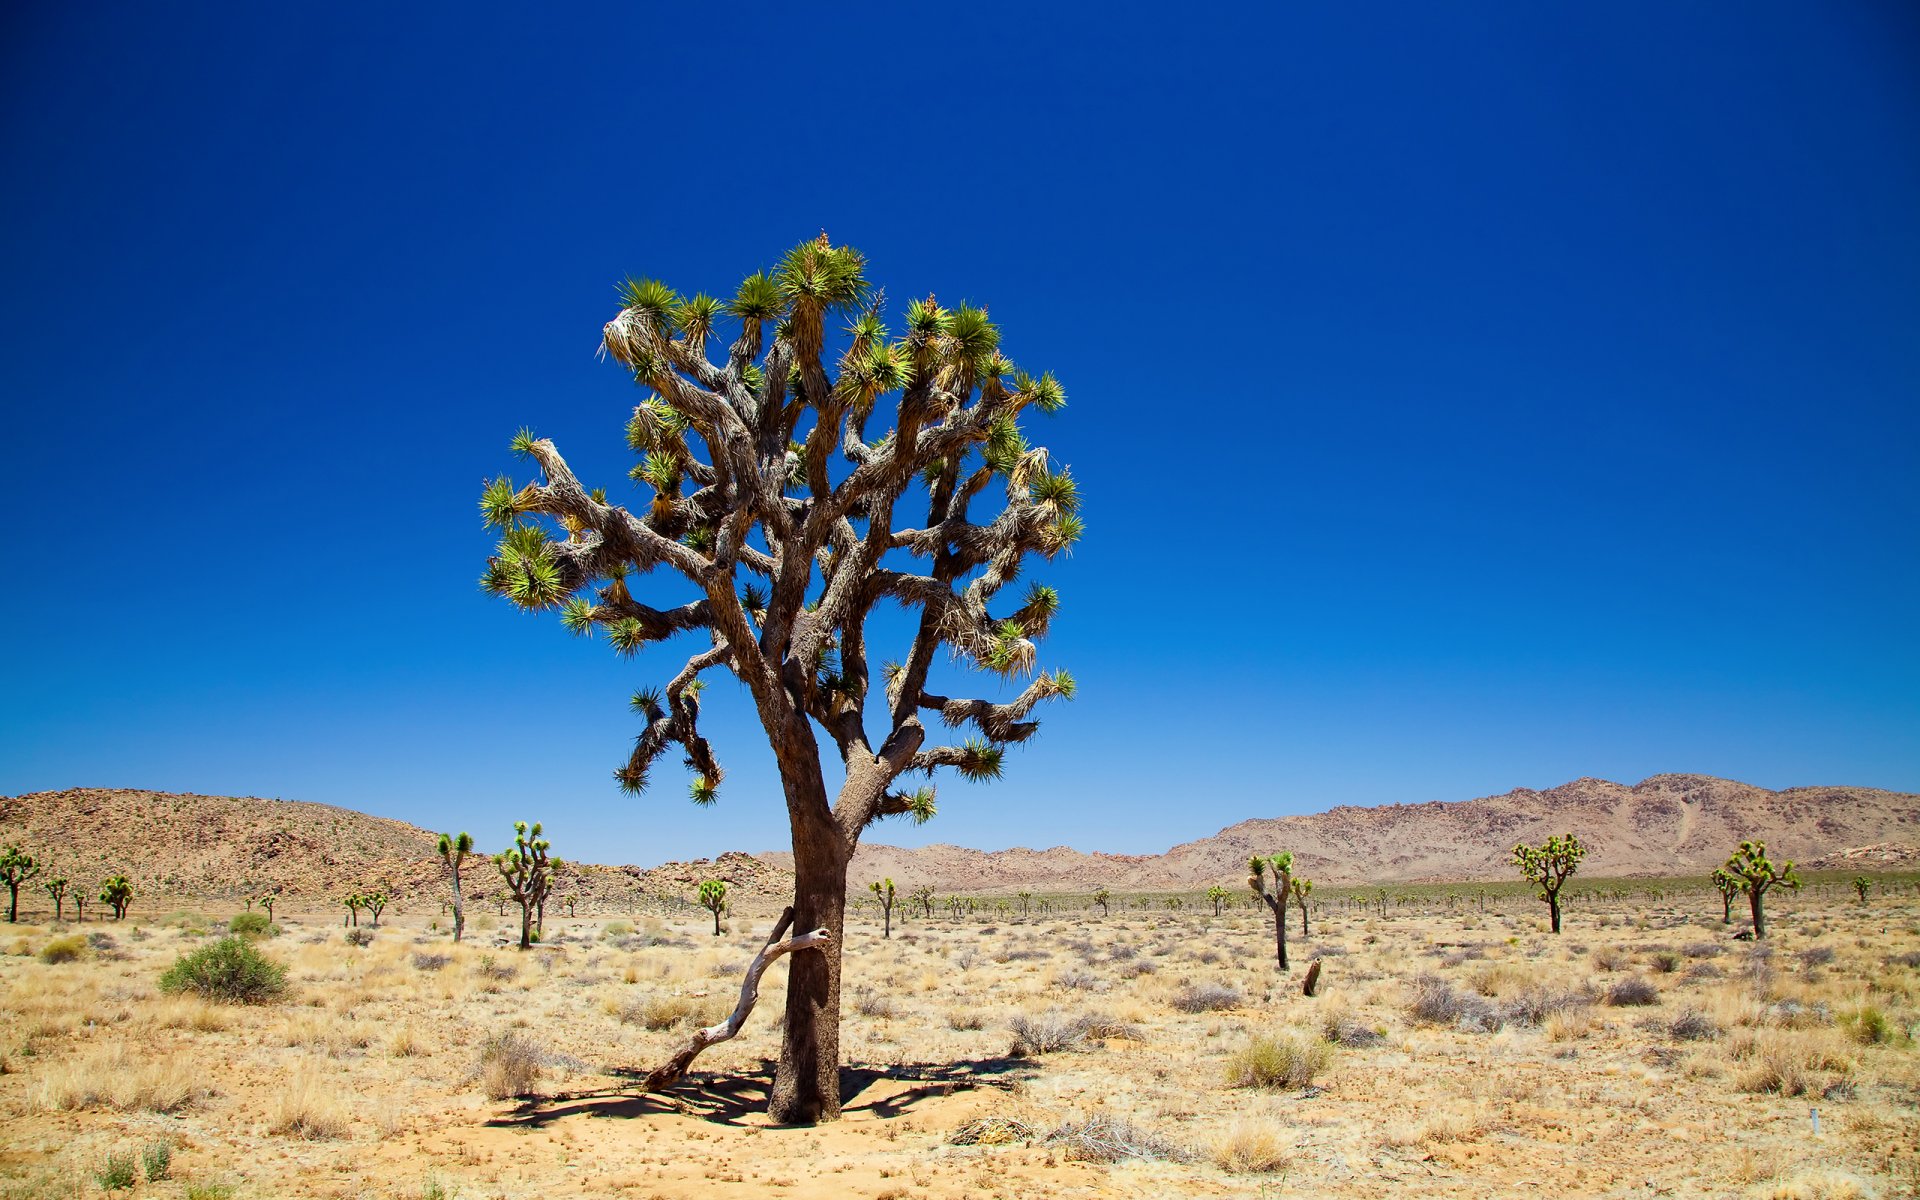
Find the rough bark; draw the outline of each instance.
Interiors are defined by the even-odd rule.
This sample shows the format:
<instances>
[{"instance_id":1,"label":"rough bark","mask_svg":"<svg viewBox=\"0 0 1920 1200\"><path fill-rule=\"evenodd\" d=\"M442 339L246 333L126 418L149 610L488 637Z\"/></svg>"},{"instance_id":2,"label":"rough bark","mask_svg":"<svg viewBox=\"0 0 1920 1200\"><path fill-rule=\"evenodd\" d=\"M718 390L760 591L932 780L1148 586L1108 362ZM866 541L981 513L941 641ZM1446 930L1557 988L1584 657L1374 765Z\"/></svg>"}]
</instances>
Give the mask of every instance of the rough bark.
<instances>
[{"instance_id":1,"label":"rough bark","mask_svg":"<svg viewBox=\"0 0 1920 1200\"><path fill-rule=\"evenodd\" d=\"M827 931L819 953L794 958L789 968L782 1047L769 1107L771 1119L784 1124L809 1124L837 1119L840 1115L839 1068L839 1018L847 865L852 853L830 821L806 821L793 828L796 878L793 910L796 924Z\"/></svg>"},{"instance_id":2,"label":"rough bark","mask_svg":"<svg viewBox=\"0 0 1920 1200\"><path fill-rule=\"evenodd\" d=\"M453 939L456 944L463 940L465 922L463 900L461 888L461 877L460 864L455 862L451 864L452 907L454 922Z\"/></svg>"}]
</instances>

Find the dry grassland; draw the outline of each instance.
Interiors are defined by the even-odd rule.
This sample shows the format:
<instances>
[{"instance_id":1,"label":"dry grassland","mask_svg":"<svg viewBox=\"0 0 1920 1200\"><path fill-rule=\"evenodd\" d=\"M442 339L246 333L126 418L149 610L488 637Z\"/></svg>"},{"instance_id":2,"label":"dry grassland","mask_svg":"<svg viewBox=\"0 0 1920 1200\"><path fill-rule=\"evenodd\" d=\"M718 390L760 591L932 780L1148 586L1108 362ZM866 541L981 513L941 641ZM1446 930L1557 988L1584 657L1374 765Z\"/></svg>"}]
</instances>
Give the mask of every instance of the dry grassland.
<instances>
[{"instance_id":1,"label":"dry grassland","mask_svg":"<svg viewBox=\"0 0 1920 1200\"><path fill-rule=\"evenodd\" d=\"M785 965L769 972L762 1007L739 1040L711 1049L672 1096L637 1096L623 1073L657 1066L695 1026L725 1014L760 932L743 922L717 940L702 913L681 921L549 919L550 944L525 954L490 944L507 926L489 915L461 948L417 921L391 920L361 949L325 918L282 913L283 934L259 945L290 969L287 1000L248 1008L162 994L155 981L180 953L206 943L205 920L7 928L0 958L0 1196L335 1197L864 1197L887 1200L975 1197L1251 1197L1726 1196L1812 1200L1920 1195L1920 902L1907 896L1797 898L1779 909L1761 947L1732 940L1714 901L1588 903L1570 910L1565 936L1544 933L1544 909L1511 898L1482 913L1412 905L1384 914L1328 905L1303 941L1294 915L1295 970L1276 973L1265 914L1177 911L898 922L890 942L861 914L847 945L847 1119L822 1129L769 1128L763 1114ZM41 961L47 943L79 931L94 942L72 962ZM1313 957L1324 962L1321 995L1303 998L1298 984Z\"/></svg>"}]
</instances>

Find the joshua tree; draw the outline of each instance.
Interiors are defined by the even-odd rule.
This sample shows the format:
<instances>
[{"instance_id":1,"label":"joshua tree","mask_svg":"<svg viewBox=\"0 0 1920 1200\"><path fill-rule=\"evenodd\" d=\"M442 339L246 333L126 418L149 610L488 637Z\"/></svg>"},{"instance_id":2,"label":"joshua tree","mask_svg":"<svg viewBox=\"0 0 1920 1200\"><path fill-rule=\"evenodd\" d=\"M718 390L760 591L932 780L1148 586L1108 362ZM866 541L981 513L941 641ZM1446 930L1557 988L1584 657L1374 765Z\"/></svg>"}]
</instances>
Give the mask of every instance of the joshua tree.
<instances>
[{"instance_id":1,"label":"joshua tree","mask_svg":"<svg viewBox=\"0 0 1920 1200\"><path fill-rule=\"evenodd\" d=\"M570 919L575 916L575 909L577 898L574 894L569 894L563 899Z\"/></svg>"},{"instance_id":2,"label":"joshua tree","mask_svg":"<svg viewBox=\"0 0 1920 1200\"><path fill-rule=\"evenodd\" d=\"M10 844L0 849L0 881L4 881L10 893L8 916L9 923L17 923L18 897L20 887L41 873L41 865L32 855L24 851L17 845Z\"/></svg>"},{"instance_id":3,"label":"joshua tree","mask_svg":"<svg viewBox=\"0 0 1920 1200\"><path fill-rule=\"evenodd\" d=\"M98 895L98 899L112 908L115 921L123 919L134 897L134 889L127 876L121 874L112 876L105 880Z\"/></svg>"},{"instance_id":4,"label":"joshua tree","mask_svg":"<svg viewBox=\"0 0 1920 1200\"><path fill-rule=\"evenodd\" d=\"M362 906L368 910L372 917L372 925L378 926L381 914L388 902L388 898L384 892L377 890L371 890L361 894L360 898Z\"/></svg>"},{"instance_id":5,"label":"joshua tree","mask_svg":"<svg viewBox=\"0 0 1920 1200\"><path fill-rule=\"evenodd\" d=\"M1874 882L1867 876L1858 876L1851 880L1851 885L1858 895L1859 901L1863 905L1867 903L1870 890Z\"/></svg>"},{"instance_id":6,"label":"joshua tree","mask_svg":"<svg viewBox=\"0 0 1920 1200\"><path fill-rule=\"evenodd\" d=\"M255 898L265 910L271 924L274 919L274 911L278 896L272 893L264 893Z\"/></svg>"},{"instance_id":7,"label":"joshua tree","mask_svg":"<svg viewBox=\"0 0 1920 1200\"><path fill-rule=\"evenodd\" d=\"M76 906L76 921L84 924L84 908L86 900L86 893L84 889L75 889L72 896Z\"/></svg>"},{"instance_id":8,"label":"joshua tree","mask_svg":"<svg viewBox=\"0 0 1920 1200\"><path fill-rule=\"evenodd\" d=\"M1512 860L1527 880L1539 889L1537 894L1549 907L1551 932L1561 934L1560 892L1567 879L1575 873L1587 850L1572 833L1561 836L1551 836L1539 848L1524 843L1516 844L1512 851Z\"/></svg>"},{"instance_id":9,"label":"joshua tree","mask_svg":"<svg viewBox=\"0 0 1920 1200\"><path fill-rule=\"evenodd\" d=\"M723 880L711 879L702 882L698 887L697 895L699 904L711 912L714 920L714 933L716 937L721 935L721 916L726 907L728 885Z\"/></svg>"},{"instance_id":10,"label":"joshua tree","mask_svg":"<svg viewBox=\"0 0 1920 1200\"><path fill-rule=\"evenodd\" d=\"M556 610L574 634L601 632L621 655L689 631L703 645L663 689L638 691L631 702L643 725L617 781L631 793L644 789L656 759L677 744L692 771L691 798L703 806L717 799L723 770L699 727L701 674L725 670L743 683L774 753L789 818L795 871L796 929L825 928L821 952L794 959L770 1115L786 1124L838 1118L841 949L849 864L859 838L879 818L934 815L933 788L901 789L903 776L949 768L976 782L1000 777L1005 747L1033 737L1037 704L1075 692L1066 672L1040 673L1007 703L936 694L933 672L943 649L1003 680L1034 670L1036 647L1060 609L1056 591L1039 583L998 613L990 607L1031 556L1055 557L1081 536L1077 487L1018 427L1024 411L1056 412L1065 402L1057 381L1018 370L999 350L999 333L982 308L944 308L930 297L907 306L902 336L889 337L860 253L820 238L791 250L773 272L749 275L731 300L680 296L658 281L627 282L619 314L603 328L603 346L648 393L628 423L628 444L645 458L631 475L653 495L633 512L580 483L553 443L523 430L512 447L535 461L542 480L518 488L503 477L485 487L482 515L505 532L482 586L528 610ZM868 656L867 617L884 600L909 608L915 631L898 660L879 668ZM657 608L635 595L639 581L658 572L692 583L692 598ZM739 333L718 363L707 352L723 317L738 321ZM829 796L820 737L844 767L844 782ZM921 714L973 735L935 746Z\"/></svg>"},{"instance_id":11,"label":"joshua tree","mask_svg":"<svg viewBox=\"0 0 1920 1200\"><path fill-rule=\"evenodd\" d=\"M56 921L63 921L63 905L69 882L65 877L59 877L47 881L42 885L56 906Z\"/></svg>"},{"instance_id":12,"label":"joshua tree","mask_svg":"<svg viewBox=\"0 0 1920 1200\"><path fill-rule=\"evenodd\" d=\"M884 921L883 937L890 939L891 914L895 901L895 886L890 877L883 880L870 883L869 887L876 897L876 903L882 908Z\"/></svg>"},{"instance_id":13,"label":"joshua tree","mask_svg":"<svg viewBox=\"0 0 1920 1200\"><path fill-rule=\"evenodd\" d=\"M465 859L473 850L473 840L469 832L463 831L457 834L441 833L438 842L438 852L449 872L452 895L453 939L458 944L463 938L465 922L461 871Z\"/></svg>"},{"instance_id":14,"label":"joshua tree","mask_svg":"<svg viewBox=\"0 0 1920 1200\"><path fill-rule=\"evenodd\" d=\"M342 904L347 908L349 915L349 923L356 928L358 924L358 914L364 903L361 893L353 892L342 898Z\"/></svg>"},{"instance_id":15,"label":"joshua tree","mask_svg":"<svg viewBox=\"0 0 1920 1200\"><path fill-rule=\"evenodd\" d=\"M1109 914L1109 906L1111 898L1110 888L1102 887L1094 892L1091 899L1093 904L1099 906L1104 916Z\"/></svg>"},{"instance_id":16,"label":"joshua tree","mask_svg":"<svg viewBox=\"0 0 1920 1200\"><path fill-rule=\"evenodd\" d=\"M1291 884L1291 895L1293 902L1299 909L1302 924L1301 933L1303 938L1309 936L1309 913L1308 908L1309 898L1315 885L1311 879L1295 878Z\"/></svg>"},{"instance_id":17,"label":"joshua tree","mask_svg":"<svg viewBox=\"0 0 1920 1200\"><path fill-rule=\"evenodd\" d=\"M1023 917L1029 917L1031 914L1032 900L1032 893L1027 891L1022 891L1017 894L1017 898L1020 904Z\"/></svg>"},{"instance_id":18,"label":"joshua tree","mask_svg":"<svg viewBox=\"0 0 1920 1200\"><path fill-rule=\"evenodd\" d=\"M1753 934L1756 940L1765 937L1763 898L1765 893L1776 885L1793 891L1802 885L1790 860L1776 866L1766 856L1764 842L1744 840L1722 869L1738 881L1749 900Z\"/></svg>"},{"instance_id":19,"label":"joshua tree","mask_svg":"<svg viewBox=\"0 0 1920 1200\"><path fill-rule=\"evenodd\" d=\"M515 823L514 845L494 857L493 861L506 886L508 894L523 909L519 949L528 950L532 943L535 910L543 903L550 882L549 841L541 837L542 825L536 821L530 828L525 821Z\"/></svg>"},{"instance_id":20,"label":"joshua tree","mask_svg":"<svg viewBox=\"0 0 1920 1200\"><path fill-rule=\"evenodd\" d=\"M1255 855L1249 859L1248 887L1270 908L1275 920L1277 965L1283 970L1289 969L1286 939L1286 918L1291 888L1291 872L1293 857L1291 852L1282 852L1266 857ZM1267 874L1270 870L1275 886L1271 891L1266 887Z\"/></svg>"},{"instance_id":21,"label":"joshua tree","mask_svg":"<svg viewBox=\"0 0 1920 1200\"><path fill-rule=\"evenodd\" d=\"M930 885L923 885L910 892L910 899L922 906L924 918L931 919L933 914L935 895L934 888Z\"/></svg>"},{"instance_id":22,"label":"joshua tree","mask_svg":"<svg viewBox=\"0 0 1920 1200\"><path fill-rule=\"evenodd\" d=\"M1228 890L1219 885L1213 885L1207 890L1206 897L1212 902L1215 917L1218 918L1221 914L1223 904L1231 895Z\"/></svg>"},{"instance_id":23,"label":"joshua tree","mask_svg":"<svg viewBox=\"0 0 1920 1200\"><path fill-rule=\"evenodd\" d=\"M1731 905L1734 897L1744 890L1742 882L1722 868L1715 868L1710 874L1710 880L1723 897L1723 924L1731 924Z\"/></svg>"}]
</instances>

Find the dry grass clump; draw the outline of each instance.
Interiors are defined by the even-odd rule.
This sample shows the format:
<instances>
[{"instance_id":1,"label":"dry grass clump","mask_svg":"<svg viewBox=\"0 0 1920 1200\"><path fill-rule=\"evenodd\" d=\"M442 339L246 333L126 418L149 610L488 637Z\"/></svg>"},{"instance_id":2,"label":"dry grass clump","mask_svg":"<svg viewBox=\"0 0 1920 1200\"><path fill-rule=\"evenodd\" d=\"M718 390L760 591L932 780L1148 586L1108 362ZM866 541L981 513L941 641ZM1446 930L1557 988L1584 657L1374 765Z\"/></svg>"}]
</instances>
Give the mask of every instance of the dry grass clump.
<instances>
[{"instance_id":1,"label":"dry grass clump","mask_svg":"<svg viewBox=\"0 0 1920 1200\"><path fill-rule=\"evenodd\" d=\"M1418 1020L1437 1025L1452 1025L1466 1030L1483 1031L1498 1030L1502 1020L1494 1006L1482 997L1460 992L1444 979L1433 974L1422 974L1413 981L1413 993L1408 1005L1409 1012Z\"/></svg>"},{"instance_id":2,"label":"dry grass clump","mask_svg":"<svg viewBox=\"0 0 1920 1200\"><path fill-rule=\"evenodd\" d=\"M1219 983L1202 983L1189 985L1181 989L1170 999L1170 1004L1178 1011L1191 1014L1216 1011L1226 1011L1240 1007L1244 1002L1244 997L1238 988Z\"/></svg>"},{"instance_id":3,"label":"dry grass clump","mask_svg":"<svg viewBox=\"0 0 1920 1200\"><path fill-rule=\"evenodd\" d=\"M44 963L52 965L75 961L83 957L88 949L86 939L76 934L53 938L39 951L38 958Z\"/></svg>"},{"instance_id":4,"label":"dry grass clump","mask_svg":"<svg viewBox=\"0 0 1920 1200\"><path fill-rule=\"evenodd\" d=\"M529 1038L516 1032L509 1031L489 1039L483 1046L479 1058L479 1073L485 1094L490 1100L502 1100L530 1095L541 1076L547 1057L543 1050Z\"/></svg>"},{"instance_id":5,"label":"dry grass clump","mask_svg":"<svg viewBox=\"0 0 1920 1200\"><path fill-rule=\"evenodd\" d=\"M451 955L443 953L417 952L411 956L411 965L416 969L422 971L439 971L451 961Z\"/></svg>"},{"instance_id":6,"label":"dry grass clump","mask_svg":"<svg viewBox=\"0 0 1920 1200\"><path fill-rule=\"evenodd\" d=\"M1294 1160L1292 1149L1276 1122L1249 1118L1240 1118L1214 1139L1209 1148L1211 1161L1220 1169L1235 1174L1272 1174L1290 1169Z\"/></svg>"},{"instance_id":7,"label":"dry grass clump","mask_svg":"<svg viewBox=\"0 0 1920 1200\"><path fill-rule=\"evenodd\" d=\"M138 1061L122 1041L81 1059L51 1068L39 1079L33 1106L46 1111L64 1111L101 1107L124 1111L179 1112L199 1104L208 1094L189 1064L176 1055L142 1056Z\"/></svg>"},{"instance_id":8,"label":"dry grass clump","mask_svg":"<svg viewBox=\"0 0 1920 1200\"><path fill-rule=\"evenodd\" d=\"M660 1032L685 1027L696 1027L715 1023L721 1018L712 999L677 993L655 993L635 999L621 1006L616 1015L622 1023L638 1025L650 1031Z\"/></svg>"},{"instance_id":9,"label":"dry grass clump","mask_svg":"<svg viewBox=\"0 0 1920 1200\"><path fill-rule=\"evenodd\" d=\"M1249 1045L1229 1056L1226 1063L1225 1075L1228 1086L1242 1088L1297 1089L1307 1087L1331 1063L1332 1051L1328 1042L1295 1034L1256 1037Z\"/></svg>"},{"instance_id":10,"label":"dry grass clump","mask_svg":"<svg viewBox=\"0 0 1920 1200\"><path fill-rule=\"evenodd\" d=\"M1812 1035L1764 1031L1745 1034L1729 1045L1732 1056L1746 1064L1736 1077L1736 1085L1741 1091L1795 1096L1828 1093L1843 1085L1853 1071L1853 1062L1827 1044L1832 1035Z\"/></svg>"},{"instance_id":11,"label":"dry grass clump","mask_svg":"<svg viewBox=\"0 0 1920 1200\"><path fill-rule=\"evenodd\" d=\"M1527 988L1500 1006L1498 1014L1502 1021L1524 1026L1535 1027L1543 1026L1556 1016L1570 1016L1582 1014L1593 1004L1593 996L1586 991L1571 989L1555 989L1535 986Z\"/></svg>"},{"instance_id":12,"label":"dry grass clump","mask_svg":"<svg viewBox=\"0 0 1920 1200\"><path fill-rule=\"evenodd\" d=\"M348 1138L351 1134L352 1116L340 1098L339 1088L311 1075L302 1075L293 1079L287 1087L274 1096L268 1112L268 1128L272 1134L309 1140L335 1140Z\"/></svg>"},{"instance_id":13,"label":"dry grass clump","mask_svg":"<svg viewBox=\"0 0 1920 1200\"><path fill-rule=\"evenodd\" d=\"M1016 1057L1027 1057L1080 1049L1092 1035L1096 1022L1087 1014L1068 1014L1056 1008L1040 1014L1017 1013L1011 1018L1010 1027L1015 1037L1009 1053Z\"/></svg>"},{"instance_id":14,"label":"dry grass clump","mask_svg":"<svg viewBox=\"0 0 1920 1200\"><path fill-rule=\"evenodd\" d=\"M1658 1003L1660 991L1644 976L1633 976L1616 981L1607 988L1602 998L1606 1005L1615 1007L1646 1006Z\"/></svg>"},{"instance_id":15,"label":"dry grass clump","mask_svg":"<svg viewBox=\"0 0 1920 1200\"><path fill-rule=\"evenodd\" d=\"M1898 1032L1883 1010L1871 1003L1859 1005L1842 1013L1838 1021L1839 1027L1854 1041L1863 1045L1886 1044L1896 1040Z\"/></svg>"},{"instance_id":16,"label":"dry grass clump","mask_svg":"<svg viewBox=\"0 0 1920 1200\"><path fill-rule=\"evenodd\" d=\"M1685 1041L1707 1040L1720 1037L1721 1027L1710 1016L1695 1009L1689 1009L1683 1012L1670 1023L1667 1029L1669 1036L1676 1040Z\"/></svg>"},{"instance_id":17,"label":"dry grass clump","mask_svg":"<svg viewBox=\"0 0 1920 1200\"><path fill-rule=\"evenodd\" d=\"M1060 1148L1068 1159L1085 1162L1114 1163L1129 1159L1182 1160L1190 1156L1182 1147L1152 1131L1122 1118L1106 1113L1096 1113L1079 1120L1063 1122L1047 1136L1047 1144Z\"/></svg>"}]
</instances>

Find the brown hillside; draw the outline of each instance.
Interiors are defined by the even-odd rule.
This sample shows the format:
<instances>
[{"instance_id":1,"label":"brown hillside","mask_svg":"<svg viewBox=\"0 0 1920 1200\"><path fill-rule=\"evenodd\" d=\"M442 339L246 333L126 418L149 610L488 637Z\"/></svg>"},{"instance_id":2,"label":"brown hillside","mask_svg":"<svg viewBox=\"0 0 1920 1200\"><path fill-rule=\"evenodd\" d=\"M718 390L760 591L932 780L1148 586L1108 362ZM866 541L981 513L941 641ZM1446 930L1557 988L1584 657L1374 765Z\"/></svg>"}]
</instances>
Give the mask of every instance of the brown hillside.
<instances>
[{"instance_id":1,"label":"brown hillside","mask_svg":"<svg viewBox=\"0 0 1920 1200\"><path fill-rule=\"evenodd\" d=\"M945 891L1048 890L1169 890L1240 884L1249 855L1292 849L1300 872L1327 885L1507 878L1509 848L1517 841L1542 842L1549 834L1572 831L1593 848L1582 870L1593 876L1664 875L1710 870L1743 838L1763 838L1778 855L1809 863L1862 847L1880 847L1874 861L1898 862L1898 848L1920 846L1920 796L1854 787L1801 787L1776 792L1728 780L1696 775L1658 775L1631 786L1585 778L1542 792L1526 789L1469 801L1337 808L1320 814L1246 820L1207 838L1178 845L1162 855L1130 856L1083 853L1063 847L986 852L942 845L911 850L881 845L861 846L852 867L854 879L892 877L902 888L928 883ZM790 855L775 852L760 857L789 868Z\"/></svg>"},{"instance_id":2,"label":"brown hillside","mask_svg":"<svg viewBox=\"0 0 1920 1200\"><path fill-rule=\"evenodd\" d=\"M91 893L108 873L125 873L135 883L138 910L151 913L169 901L225 899L271 891L305 907L328 903L349 890L375 888L386 891L402 911L411 902L438 904L446 892L444 869L436 853L437 834L410 824L324 804L246 797L240 798L113 789L69 789L0 799L0 842L18 842L42 860L49 875L66 875ZM576 896L581 912L631 912L664 899L690 901L700 879L725 878L745 900L789 896L791 877L746 854L725 854L714 862L670 863L651 868L567 862L554 890L555 897ZM482 905L494 900L498 879L485 859L469 859L466 893ZM31 886L22 898L42 899Z\"/></svg>"}]
</instances>

